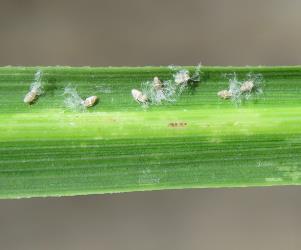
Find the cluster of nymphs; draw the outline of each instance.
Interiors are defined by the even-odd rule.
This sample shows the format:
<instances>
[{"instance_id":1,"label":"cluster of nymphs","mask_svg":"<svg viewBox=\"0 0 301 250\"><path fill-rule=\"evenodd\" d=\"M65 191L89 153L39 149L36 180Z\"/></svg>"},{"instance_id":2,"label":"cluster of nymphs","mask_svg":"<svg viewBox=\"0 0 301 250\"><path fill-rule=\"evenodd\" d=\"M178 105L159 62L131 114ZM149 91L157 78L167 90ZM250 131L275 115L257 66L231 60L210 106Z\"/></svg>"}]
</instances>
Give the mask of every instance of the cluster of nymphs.
<instances>
[{"instance_id":1,"label":"cluster of nymphs","mask_svg":"<svg viewBox=\"0 0 301 250\"><path fill-rule=\"evenodd\" d=\"M177 97L182 94L183 91L189 87L193 87L196 83L200 81L200 74L201 64L196 66L195 70L192 74L186 69L176 66L172 66L168 67L173 71L172 79L162 80L156 76L150 81L143 82L141 85L141 90L136 89L132 89L131 93L135 101L145 107L152 105L157 105L166 102L171 102L176 101ZM225 75L229 80L229 85L228 89L221 90L216 94L222 99L230 99L238 103L251 97L262 93L261 83L262 85L262 76L259 74L248 74L243 81L239 81L235 73L234 73ZM63 94L65 97L65 103L66 107L76 111L82 111L97 104L99 98L94 95L83 99L78 93L76 89L69 84L65 89ZM30 86L29 92L24 96L24 102L28 104L34 104L37 100L44 92L42 80L42 71L39 70L35 73L34 80Z\"/></svg>"},{"instance_id":2,"label":"cluster of nymphs","mask_svg":"<svg viewBox=\"0 0 301 250\"><path fill-rule=\"evenodd\" d=\"M95 96L91 96L86 98L87 99L82 99L78 94L75 88L70 87L72 86L67 86L64 91L64 95L66 95L65 102L66 106L74 110L78 110L88 108L94 106L97 102L99 97ZM24 102L28 104L32 104L36 102L40 95L41 96L44 92L44 90L42 80L42 72L43 71L39 70L35 73L34 80L30 86L29 92L25 95L24 100Z\"/></svg>"},{"instance_id":3,"label":"cluster of nymphs","mask_svg":"<svg viewBox=\"0 0 301 250\"><path fill-rule=\"evenodd\" d=\"M194 72L191 76L189 71L180 67L176 66L170 66L169 68L174 72L172 79L162 80L155 76L152 81L146 81L141 84L141 90L136 89L132 89L131 93L135 101L136 101L146 107L149 105L157 105L163 102L171 102L176 100L177 98L187 87L192 86L196 83L200 81L200 72L201 64L198 64Z\"/></svg>"},{"instance_id":4,"label":"cluster of nymphs","mask_svg":"<svg viewBox=\"0 0 301 250\"><path fill-rule=\"evenodd\" d=\"M229 87L230 88L219 91L217 94L220 98L226 100L226 99L230 99L237 103L241 102L241 101L249 99L250 97L262 94L262 86L263 79L261 74L251 74L251 73L246 76L245 80L240 81L235 73L231 74L227 74L226 76L229 80Z\"/></svg>"}]
</instances>

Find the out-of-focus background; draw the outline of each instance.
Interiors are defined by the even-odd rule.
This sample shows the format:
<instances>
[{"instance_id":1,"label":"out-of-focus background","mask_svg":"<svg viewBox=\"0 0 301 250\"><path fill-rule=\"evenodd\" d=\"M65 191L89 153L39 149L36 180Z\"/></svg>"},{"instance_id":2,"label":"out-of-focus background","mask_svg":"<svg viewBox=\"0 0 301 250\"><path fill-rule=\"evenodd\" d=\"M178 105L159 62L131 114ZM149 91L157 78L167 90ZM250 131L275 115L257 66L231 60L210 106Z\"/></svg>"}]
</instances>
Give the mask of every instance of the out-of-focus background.
<instances>
[{"instance_id":1,"label":"out-of-focus background","mask_svg":"<svg viewBox=\"0 0 301 250\"><path fill-rule=\"evenodd\" d=\"M301 1L293 0L185 0L180 1L174 0L93 0L0 0L0 65L25 65L118 66L160 65L178 64L183 65L194 65L201 61L206 65L294 65L301 63L301 17L300 13ZM301 218L301 187L275 187L269 188L214 189L163 191L61 198L42 198L0 201L0 249L10 250L61 249L67 250L92 249L150 250L155 249L174 250L215 249L232 250L239 249L290 250L301 249Z\"/></svg>"}]
</instances>

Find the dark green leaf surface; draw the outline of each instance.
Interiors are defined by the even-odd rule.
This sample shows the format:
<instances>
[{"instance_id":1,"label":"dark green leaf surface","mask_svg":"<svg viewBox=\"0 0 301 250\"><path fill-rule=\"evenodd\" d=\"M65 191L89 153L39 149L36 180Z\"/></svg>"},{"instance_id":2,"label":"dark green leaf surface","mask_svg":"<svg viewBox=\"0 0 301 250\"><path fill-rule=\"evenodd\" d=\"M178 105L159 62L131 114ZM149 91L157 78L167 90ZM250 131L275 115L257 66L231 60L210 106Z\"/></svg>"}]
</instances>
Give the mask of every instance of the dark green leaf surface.
<instances>
[{"instance_id":1,"label":"dark green leaf surface","mask_svg":"<svg viewBox=\"0 0 301 250\"><path fill-rule=\"evenodd\" d=\"M185 91L175 102L152 106L145 110L131 98L131 89L140 88L141 82L151 80L155 75L164 80L171 79L172 73L168 67L110 68L94 68L48 67L42 68L45 92L34 105L27 105L22 102L33 79L36 68L2 67L0 71L0 198L74 195L182 188L213 187L226 187L292 185L301 183L301 67L203 67L201 81L196 88ZM264 79L263 95L246 101L237 107L233 102L220 100L217 96L218 91L227 88L228 80L222 75L235 72L242 79L249 73L261 73ZM76 87L81 96L99 95L100 103L84 112L69 111L64 105L64 88L69 84ZM184 67L193 72L194 67Z\"/></svg>"}]
</instances>

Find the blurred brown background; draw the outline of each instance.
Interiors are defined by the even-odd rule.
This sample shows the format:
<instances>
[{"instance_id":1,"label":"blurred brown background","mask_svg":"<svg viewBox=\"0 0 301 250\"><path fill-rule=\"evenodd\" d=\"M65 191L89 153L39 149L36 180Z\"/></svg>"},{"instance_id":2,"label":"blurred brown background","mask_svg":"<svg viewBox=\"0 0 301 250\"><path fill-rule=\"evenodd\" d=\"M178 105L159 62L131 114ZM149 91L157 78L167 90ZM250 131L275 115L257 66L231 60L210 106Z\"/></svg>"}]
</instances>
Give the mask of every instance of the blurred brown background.
<instances>
[{"instance_id":1,"label":"blurred brown background","mask_svg":"<svg viewBox=\"0 0 301 250\"><path fill-rule=\"evenodd\" d=\"M300 48L301 43L300 20L301 1L293 0L284 1L278 0L188 0L184 1L106 0L93 1L39 0L0 0L0 65L53 65L96 66L163 65L172 64L193 65L201 61L206 65L289 65L300 64L301 58ZM0 249L10 250L61 249L67 250L96 249L150 250L155 249L174 250L215 249L248 249L252 250L267 249L301 249L301 234L301 189L297 187L276 187L271 188L215 189L167 191L60 198L9 200L0 200Z\"/></svg>"}]
</instances>

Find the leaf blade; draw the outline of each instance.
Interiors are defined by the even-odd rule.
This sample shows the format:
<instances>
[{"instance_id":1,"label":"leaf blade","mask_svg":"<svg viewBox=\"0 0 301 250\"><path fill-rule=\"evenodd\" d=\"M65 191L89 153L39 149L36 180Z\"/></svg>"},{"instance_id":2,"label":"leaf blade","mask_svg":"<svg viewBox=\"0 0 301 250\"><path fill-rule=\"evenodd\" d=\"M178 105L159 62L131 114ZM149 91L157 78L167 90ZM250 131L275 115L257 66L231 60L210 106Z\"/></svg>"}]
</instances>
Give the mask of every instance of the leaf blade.
<instances>
[{"instance_id":1,"label":"leaf blade","mask_svg":"<svg viewBox=\"0 0 301 250\"><path fill-rule=\"evenodd\" d=\"M172 74L167 67L117 68L84 68L52 67L43 68L47 90L46 95L41 97L36 104L29 107L22 103L22 98L28 89L36 68L11 68L0 68L0 198L9 198L44 196L54 196L151 190L178 188L248 186L291 185L300 184L301 131L299 127L301 116L300 100L301 67L211 67L203 68L203 79L194 92L185 92L175 103L159 106L153 106L145 111L131 99L130 90L155 76L168 80ZM222 74L236 72L240 77L250 72L263 74L265 81L264 96L256 101L250 101L237 108L233 103L219 100L216 95L217 91L227 86L227 81ZM69 112L63 105L62 89L70 83L74 84L82 95L89 95L96 92L100 95L101 102L86 113Z\"/></svg>"}]
</instances>

